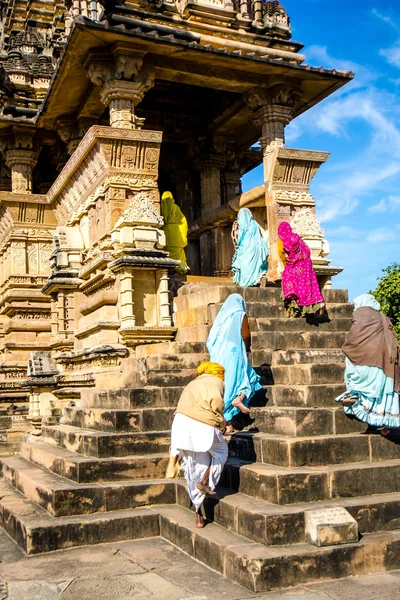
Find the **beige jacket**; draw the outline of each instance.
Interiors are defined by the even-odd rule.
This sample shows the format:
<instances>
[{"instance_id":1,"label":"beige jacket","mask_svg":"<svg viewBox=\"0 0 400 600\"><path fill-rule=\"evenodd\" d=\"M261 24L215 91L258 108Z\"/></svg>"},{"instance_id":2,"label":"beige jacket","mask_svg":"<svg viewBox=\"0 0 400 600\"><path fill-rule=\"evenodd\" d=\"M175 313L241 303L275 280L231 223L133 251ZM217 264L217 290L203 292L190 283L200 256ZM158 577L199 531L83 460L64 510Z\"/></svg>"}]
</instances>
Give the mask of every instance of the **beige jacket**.
<instances>
[{"instance_id":1,"label":"beige jacket","mask_svg":"<svg viewBox=\"0 0 400 600\"><path fill-rule=\"evenodd\" d=\"M217 377L207 374L203 374L192 381L185 387L179 400L176 412L216 428L223 430L226 424L223 417L224 403L223 399L224 391L224 382Z\"/></svg>"}]
</instances>

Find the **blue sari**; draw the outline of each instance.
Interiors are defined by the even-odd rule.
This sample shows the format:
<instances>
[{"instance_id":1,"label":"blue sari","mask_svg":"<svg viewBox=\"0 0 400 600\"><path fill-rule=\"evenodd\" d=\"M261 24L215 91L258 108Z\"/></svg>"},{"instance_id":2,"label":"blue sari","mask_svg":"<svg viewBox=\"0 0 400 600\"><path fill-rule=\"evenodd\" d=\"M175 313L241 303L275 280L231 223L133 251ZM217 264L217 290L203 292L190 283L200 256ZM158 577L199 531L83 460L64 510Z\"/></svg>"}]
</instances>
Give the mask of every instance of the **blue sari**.
<instances>
[{"instance_id":1,"label":"blue sari","mask_svg":"<svg viewBox=\"0 0 400 600\"><path fill-rule=\"evenodd\" d=\"M335 399L338 403L350 397L354 400L354 404L344 406L344 413L373 427L395 429L400 427L399 395L394 388L394 380L385 374L381 368L374 366L355 365L346 356L345 383L347 391ZM354 300L355 310L364 307L369 307L380 312L380 304L370 294L363 294Z\"/></svg>"},{"instance_id":2,"label":"blue sari","mask_svg":"<svg viewBox=\"0 0 400 600\"><path fill-rule=\"evenodd\" d=\"M263 387L259 383L260 378L249 364L241 330L246 307L244 299L238 294L231 294L221 308L209 334L207 341L207 348L210 354L210 360L224 366L225 370L224 417L226 421L231 421L232 417L239 413L240 409L232 405L232 401L242 393L247 397L242 402L247 406L255 392Z\"/></svg>"},{"instance_id":3,"label":"blue sari","mask_svg":"<svg viewBox=\"0 0 400 600\"><path fill-rule=\"evenodd\" d=\"M232 260L232 265L233 279L235 283L243 287L248 287L257 285L263 275L265 275L268 269L268 259L269 253L267 244L262 236L260 228L249 209L245 208L239 210L238 215L239 234L237 247Z\"/></svg>"}]
</instances>

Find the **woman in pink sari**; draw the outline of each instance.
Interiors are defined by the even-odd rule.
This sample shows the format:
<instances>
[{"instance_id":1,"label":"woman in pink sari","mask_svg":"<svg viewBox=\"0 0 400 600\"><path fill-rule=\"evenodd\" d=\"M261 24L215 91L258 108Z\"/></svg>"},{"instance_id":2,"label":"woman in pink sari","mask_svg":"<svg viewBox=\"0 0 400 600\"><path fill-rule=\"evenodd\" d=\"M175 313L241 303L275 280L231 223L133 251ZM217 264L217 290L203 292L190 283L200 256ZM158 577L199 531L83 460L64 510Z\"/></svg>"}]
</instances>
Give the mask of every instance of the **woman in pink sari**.
<instances>
[{"instance_id":1,"label":"woman in pink sari","mask_svg":"<svg viewBox=\"0 0 400 600\"><path fill-rule=\"evenodd\" d=\"M278 228L278 235L282 243L280 250L280 256L285 265L285 268L282 275L282 289L288 316L292 317L303 316L325 311L325 301L320 291L319 287L311 259L310 250L307 245L298 234L294 233L288 222L282 222Z\"/></svg>"}]
</instances>

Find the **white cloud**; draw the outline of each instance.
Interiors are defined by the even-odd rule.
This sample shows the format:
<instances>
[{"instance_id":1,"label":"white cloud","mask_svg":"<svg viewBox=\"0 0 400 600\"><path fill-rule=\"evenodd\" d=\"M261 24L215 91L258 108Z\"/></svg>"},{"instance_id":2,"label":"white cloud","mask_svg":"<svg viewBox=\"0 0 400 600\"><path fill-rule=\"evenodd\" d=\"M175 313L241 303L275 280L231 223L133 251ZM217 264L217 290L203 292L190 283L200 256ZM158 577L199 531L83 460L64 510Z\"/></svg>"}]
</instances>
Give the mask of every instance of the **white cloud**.
<instances>
[{"instance_id":1,"label":"white cloud","mask_svg":"<svg viewBox=\"0 0 400 600\"><path fill-rule=\"evenodd\" d=\"M400 210L400 196L389 195L388 199L383 199L376 204L369 207L368 212L370 214L378 214L383 213L390 212L394 213Z\"/></svg>"},{"instance_id":2,"label":"white cloud","mask_svg":"<svg viewBox=\"0 0 400 600\"><path fill-rule=\"evenodd\" d=\"M388 15L382 14L378 9L374 8L371 12L373 15L386 24L390 25L393 29L399 33L400 33L400 29L396 22Z\"/></svg>"},{"instance_id":3,"label":"white cloud","mask_svg":"<svg viewBox=\"0 0 400 600\"><path fill-rule=\"evenodd\" d=\"M386 59L388 63L396 67L400 67L400 40L397 40L393 46L386 49L381 49L379 53L382 56Z\"/></svg>"},{"instance_id":4,"label":"white cloud","mask_svg":"<svg viewBox=\"0 0 400 600\"><path fill-rule=\"evenodd\" d=\"M389 196L389 202L390 208L392 212L398 212L396 211L400 210L400 196L396 196L393 195Z\"/></svg>"},{"instance_id":5,"label":"white cloud","mask_svg":"<svg viewBox=\"0 0 400 600\"><path fill-rule=\"evenodd\" d=\"M368 212L370 214L374 214L385 213L387 210L387 204L385 199L382 199L381 201L376 204L369 207Z\"/></svg>"},{"instance_id":6,"label":"white cloud","mask_svg":"<svg viewBox=\"0 0 400 600\"><path fill-rule=\"evenodd\" d=\"M372 243L385 242L389 242L394 241L399 239L399 235L393 228L387 227L382 227L375 230L370 231L367 236L367 241Z\"/></svg>"}]
</instances>

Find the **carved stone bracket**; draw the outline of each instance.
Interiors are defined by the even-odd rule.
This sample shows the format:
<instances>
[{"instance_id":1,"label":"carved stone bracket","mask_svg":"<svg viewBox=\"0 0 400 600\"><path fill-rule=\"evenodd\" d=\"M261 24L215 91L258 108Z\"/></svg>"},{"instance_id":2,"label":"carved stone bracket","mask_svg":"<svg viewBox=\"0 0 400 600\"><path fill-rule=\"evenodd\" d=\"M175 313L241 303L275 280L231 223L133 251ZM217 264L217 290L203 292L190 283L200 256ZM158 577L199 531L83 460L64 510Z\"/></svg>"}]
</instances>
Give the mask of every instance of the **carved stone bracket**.
<instances>
[{"instance_id":1,"label":"carved stone bracket","mask_svg":"<svg viewBox=\"0 0 400 600\"><path fill-rule=\"evenodd\" d=\"M110 115L110 125L117 128L132 129L140 129L143 121L134 114L134 109L141 101L146 91L154 85L154 72L142 63L146 52L140 47L118 43L112 46L110 53L106 53L103 49L92 51L88 56L86 60L87 74L92 83L102 88L100 94L101 100L105 106L109 107Z\"/></svg>"},{"instance_id":2,"label":"carved stone bracket","mask_svg":"<svg viewBox=\"0 0 400 600\"><path fill-rule=\"evenodd\" d=\"M68 154L71 155L76 149L82 139L90 127L94 124L94 120L89 118L80 118L77 120L75 115L65 115L56 120L56 130L60 138L67 146Z\"/></svg>"}]
</instances>

